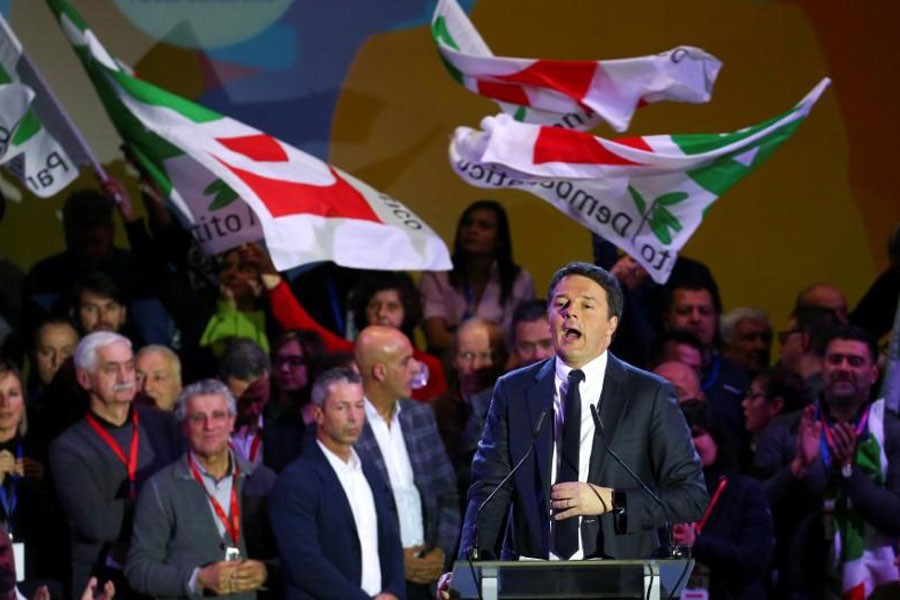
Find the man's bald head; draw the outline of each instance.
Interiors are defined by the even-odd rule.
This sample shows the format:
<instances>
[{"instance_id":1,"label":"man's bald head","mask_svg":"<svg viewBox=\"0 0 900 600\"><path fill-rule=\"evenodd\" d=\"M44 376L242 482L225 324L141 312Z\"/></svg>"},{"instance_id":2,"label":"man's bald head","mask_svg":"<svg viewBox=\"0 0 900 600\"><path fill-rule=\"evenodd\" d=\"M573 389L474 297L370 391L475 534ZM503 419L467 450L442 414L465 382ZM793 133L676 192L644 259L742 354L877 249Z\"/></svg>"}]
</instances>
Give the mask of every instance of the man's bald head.
<instances>
[{"instance_id":1,"label":"man's bald head","mask_svg":"<svg viewBox=\"0 0 900 600\"><path fill-rule=\"evenodd\" d=\"M400 352L406 347L411 347L409 340L402 332L395 328L387 326L375 325L364 328L357 338L354 349L356 361L363 372L367 371L375 364L382 362L386 359Z\"/></svg>"},{"instance_id":2,"label":"man's bald head","mask_svg":"<svg viewBox=\"0 0 900 600\"><path fill-rule=\"evenodd\" d=\"M357 337L354 354L362 375L367 396L371 400L392 403L402 397L409 397L412 390L412 381L419 368L418 362L412 357L413 349L409 339L398 329L388 326L374 325L364 329Z\"/></svg>"},{"instance_id":3,"label":"man's bald head","mask_svg":"<svg viewBox=\"0 0 900 600\"><path fill-rule=\"evenodd\" d=\"M687 400L701 398L703 397L700 385L699 375L695 369L679 361L668 361L660 364L654 369L654 373L667 380L672 384L675 389L678 402L681 403Z\"/></svg>"}]
</instances>

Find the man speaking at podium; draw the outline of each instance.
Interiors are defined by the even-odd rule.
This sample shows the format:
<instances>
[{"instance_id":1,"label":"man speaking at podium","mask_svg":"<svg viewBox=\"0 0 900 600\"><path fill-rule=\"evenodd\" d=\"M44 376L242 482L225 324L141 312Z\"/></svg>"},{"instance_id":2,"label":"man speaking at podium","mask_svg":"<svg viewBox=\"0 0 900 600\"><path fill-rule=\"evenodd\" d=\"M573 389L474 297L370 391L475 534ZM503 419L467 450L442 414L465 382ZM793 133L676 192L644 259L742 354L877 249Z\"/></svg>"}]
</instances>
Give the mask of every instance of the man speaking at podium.
<instances>
[{"instance_id":1,"label":"man speaking at podium","mask_svg":"<svg viewBox=\"0 0 900 600\"><path fill-rule=\"evenodd\" d=\"M506 514L510 513L500 559L533 558L572 560L595 557L634 559L659 555L663 544L656 531L668 523L693 522L702 516L708 500L699 460L670 385L662 379L628 365L606 352L621 317L623 298L616 278L597 266L575 262L563 267L551 278L547 315L556 356L504 376L496 384L483 436L473 460L471 484L460 546L461 560L474 548L484 559L495 549ZM524 460L510 482L497 488L523 456ZM613 453L633 471L632 475L612 457ZM495 489L497 494L488 503L484 502Z\"/></svg>"}]
</instances>

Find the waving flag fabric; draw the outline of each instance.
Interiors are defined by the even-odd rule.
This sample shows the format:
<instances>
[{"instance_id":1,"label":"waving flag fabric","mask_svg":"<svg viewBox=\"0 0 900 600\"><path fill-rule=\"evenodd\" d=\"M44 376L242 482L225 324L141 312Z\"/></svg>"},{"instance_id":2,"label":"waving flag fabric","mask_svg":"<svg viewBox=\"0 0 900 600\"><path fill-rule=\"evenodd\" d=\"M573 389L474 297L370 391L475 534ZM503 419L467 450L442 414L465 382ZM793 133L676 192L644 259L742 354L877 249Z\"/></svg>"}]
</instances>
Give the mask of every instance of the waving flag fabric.
<instances>
[{"instance_id":1,"label":"waving flag fabric","mask_svg":"<svg viewBox=\"0 0 900 600\"><path fill-rule=\"evenodd\" d=\"M678 252L698 227L705 212L719 196L762 163L798 128L830 81L826 77L792 110L761 124L726 134L658 135L609 140L561 128L518 123L506 115L486 118L482 123L483 132L463 127L457 128L450 147L451 164L462 179L480 188L520 188L539 196L575 220L628 252L646 268L655 282L666 282Z\"/></svg>"},{"instance_id":2,"label":"waving flag fabric","mask_svg":"<svg viewBox=\"0 0 900 600\"><path fill-rule=\"evenodd\" d=\"M118 65L66 0L47 0L92 79L111 118L148 173L154 177L188 221L195 237L210 251L217 252L263 236L275 265L280 270L311 262L330 260L348 267L378 269L445 270L451 267L448 249L441 239L407 207L347 174L260 131L135 78Z\"/></svg>"},{"instance_id":3,"label":"waving flag fabric","mask_svg":"<svg viewBox=\"0 0 900 600\"><path fill-rule=\"evenodd\" d=\"M78 176L78 168L64 147L46 128L43 123L44 119L32 105L36 91L29 81L23 81L19 69L20 62L23 58L21 45L4 18L0 14L0 163L8 169L34 194L41 197L51 197L62 190Z\"/></svg>"},{"instance_id":4,"label":"waving flag fabric","mask_svg":"<svg viewBox=\"0 0 900 600\"><path fill-rule=\"evenodd\" d=\"M497 101L505 112L522 121L545 125L557 125L579 130L588 130L604 120L617 131L626 131L635 109L642 105L665 100L699 103L708 101L721 64L718 59L698 48L682 46L654 56L600 61L566 61L497 57L493 55L456 0L439 0L432 21L432 34L447 69L456 80L469 90Z\"/></svg>"}]
</instances>

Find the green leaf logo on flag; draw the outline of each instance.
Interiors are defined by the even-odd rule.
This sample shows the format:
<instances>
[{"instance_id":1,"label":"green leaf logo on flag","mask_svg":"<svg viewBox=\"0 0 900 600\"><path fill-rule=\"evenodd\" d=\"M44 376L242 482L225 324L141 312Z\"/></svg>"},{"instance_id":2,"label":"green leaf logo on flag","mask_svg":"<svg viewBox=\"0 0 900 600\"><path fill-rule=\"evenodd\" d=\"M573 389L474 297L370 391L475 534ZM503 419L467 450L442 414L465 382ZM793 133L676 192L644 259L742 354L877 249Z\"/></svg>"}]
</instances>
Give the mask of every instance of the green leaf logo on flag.
<instances>
[{"instance_id":1,"label":"green leaf logo on flag","mask_svg":"<svg viewBox=\"0 0 900 600\"><path fill-rule=\"evenodd\" d=\"M682 224L666 207L675 205L689 198L688 194L684 192L672 192L664 194L655 199L647 210L646 201L634 187L628 185L628 190L642 219L641 225L636 231L634 238L642 231L644 223L648 223L656 238L664 245L670 245L673 239L671 231L678 233L684 228Z\"/></svg>"},{"instance_id":2,"label":"green leaf logo on flag","mask_svg":"<svg viewBox=\"0 0 900 600\"><path fill-rule=\"evenodd\" d=\"M238 199L238 194L222 180L217 178L203 190L203 194L207 196L215 194L214 199L207 208L210 212L219 210L227 206Z\"/></svg>"}]
</instances>

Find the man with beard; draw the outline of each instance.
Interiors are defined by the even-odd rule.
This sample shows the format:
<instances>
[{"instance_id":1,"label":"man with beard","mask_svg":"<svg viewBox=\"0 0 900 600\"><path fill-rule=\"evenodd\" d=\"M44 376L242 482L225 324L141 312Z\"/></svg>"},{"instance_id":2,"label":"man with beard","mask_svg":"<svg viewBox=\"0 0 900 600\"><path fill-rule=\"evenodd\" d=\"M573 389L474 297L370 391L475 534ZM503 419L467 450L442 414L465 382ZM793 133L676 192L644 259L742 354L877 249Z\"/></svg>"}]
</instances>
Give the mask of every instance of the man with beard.
<instances>
[{"instance_id":1,"label":"man with beard","mask_svg":"<svg viewBox=\"0 0 900 600\"><path fill-rule=\"evenodd\" d=\"M71 590L82 590L92 575L113 580L119 597L130 598L130 589L121 573L130 537L133 505L142 484L148 477L177 457L181 444L174 422L169 414L147 407L132 405L136 387L134 361L130 340L111 331L88 334L78 345L74 357L78 384L89 393L89 411L83 418L64 431L49 447L49 459L52 478L70 527L71 545Z\"/></svg>"},{"instance_id":2,"label":"man with beard","mask_svg":"<svg viewBox=\"0 0 900 600\"><path fill-rule=\"evenodd\" d=\"M765 485L776 515L776 536L782 548L776 550L776 567L784 569L778 578L787 586L780 593L802 590L821 593L823 581L828 593L849 593L851 597L868 597L876 586L900 580L891 541L900 535L900 420L886 410L883 398L870 402L870 392L877 378L877 345L865 331L849 325L833 332L826 342L823 366L824 389L820 403L775 421L759 439L755 462L767 479ZM806 567L797 574L796 565ZM790 553L782 545L790 543Z\"/></svg>"}]
</instances>

